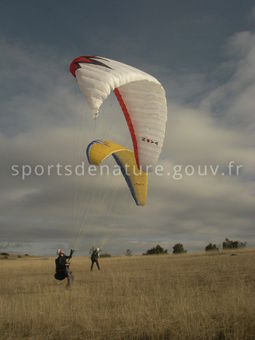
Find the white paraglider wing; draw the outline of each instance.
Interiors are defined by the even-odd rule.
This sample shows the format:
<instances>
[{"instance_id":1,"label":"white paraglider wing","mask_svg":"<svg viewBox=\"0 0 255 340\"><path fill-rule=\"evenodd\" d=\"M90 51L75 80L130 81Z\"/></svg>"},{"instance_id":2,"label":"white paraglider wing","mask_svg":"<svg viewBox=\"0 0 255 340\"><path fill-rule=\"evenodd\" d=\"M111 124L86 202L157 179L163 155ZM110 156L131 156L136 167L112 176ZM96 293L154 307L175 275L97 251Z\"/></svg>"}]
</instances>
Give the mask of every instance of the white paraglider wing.
<instances>
[{"instance_id":1,"label":"white paraglider wing","mask_svg":"<svg viewBox=\"0 0 255 340\"><path fill-rule=\"evenodd\" d=\"M97 116L101 105L113 90L125 115L131 136L136 160L138 168L148 171L157 164L160 153L162 148L165 135L165 129L167 117L167 108L165 90L157 79L150 75L140 70L125 64L109 59L96 56L82 56L73 60L70 66L70 71L76 79L82 92L86 98L95 118Z\"/></svg>"}]
</instances>

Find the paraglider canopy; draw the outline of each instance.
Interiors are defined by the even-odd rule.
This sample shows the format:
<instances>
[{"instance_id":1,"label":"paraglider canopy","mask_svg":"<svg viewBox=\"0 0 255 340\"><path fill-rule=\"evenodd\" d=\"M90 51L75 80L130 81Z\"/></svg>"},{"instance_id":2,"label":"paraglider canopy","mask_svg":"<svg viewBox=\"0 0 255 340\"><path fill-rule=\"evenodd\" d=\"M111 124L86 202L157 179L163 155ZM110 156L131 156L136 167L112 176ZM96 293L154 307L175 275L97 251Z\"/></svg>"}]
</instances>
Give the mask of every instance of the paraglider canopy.
<instances>
[{"instance_id":1,"label":"paraglider canopy","mask_svg":"<svg viewBox=\"0 0 255 340\"><path fill-rule=\"evenodd\" d=\"M137 167L147 172L152 167L156 165L162 148L165 135L165 129L167 117L167 108L164 88L156 78L138 69L117 61L97 56L81 56L74 59L70 66L70 71L77 81L81 91L86 98L94 117L98 116L100 106L113 90L125 116L133 144L133 148Z\"/></svg>"}]
</instances>

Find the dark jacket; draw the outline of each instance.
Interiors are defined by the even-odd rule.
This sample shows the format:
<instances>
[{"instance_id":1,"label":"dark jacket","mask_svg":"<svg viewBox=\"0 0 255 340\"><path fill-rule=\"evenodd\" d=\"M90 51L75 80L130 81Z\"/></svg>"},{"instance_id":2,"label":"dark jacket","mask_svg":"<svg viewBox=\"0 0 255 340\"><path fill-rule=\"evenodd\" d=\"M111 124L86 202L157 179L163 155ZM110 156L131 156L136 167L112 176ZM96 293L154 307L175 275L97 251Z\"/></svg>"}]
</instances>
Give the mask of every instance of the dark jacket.
<instances>
[{"instance_id":1,"label":"dark jacket","mask_svg":"<svg viewBox=\"0 0 255 340\"><path fill-rule=\"evenodd\" d=\"M71 259L73 252L71 249L70 254L69 256L68 256L64 254L58 256L55 260L56 267L56 271L55 278L59 280L63 280L66 276L67 278L67 268L66 263L67 265L67 260Z\"/></svg>"},{"instance_id":2,"label":"dark jacket","mask_svg":"<svg viewBox=\"0 0 255 340\"><path fill-rule=\"evenodd\" d=\"M96 261L99 257L99 253L96 248L92 253L91 255L91 259L92 261Z\"/></svg>"}]
</instances>

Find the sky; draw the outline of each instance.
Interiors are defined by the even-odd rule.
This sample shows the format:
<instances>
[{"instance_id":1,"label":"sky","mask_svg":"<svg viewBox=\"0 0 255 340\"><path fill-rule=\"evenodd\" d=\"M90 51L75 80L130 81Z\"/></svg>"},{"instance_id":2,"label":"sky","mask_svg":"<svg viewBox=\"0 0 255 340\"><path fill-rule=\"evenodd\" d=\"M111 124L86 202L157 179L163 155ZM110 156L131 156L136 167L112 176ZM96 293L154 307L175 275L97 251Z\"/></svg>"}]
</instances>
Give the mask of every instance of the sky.
<instances>
[{"instance_id":1,"label":"sky","mask_svg":"<svg viewBox=\"0 0 255 340\"><path fill-rule=\"evenodd\" d=\"M57 248L62 247L67 251L73 245L79 255L87 254L92 245L100 246L105 253L124 254L127 248L137 255L158 244L172 251L173 244L181 242L188 251L202 251L209 242L219 244L226 238L247 242L248 247L255 247L255 179L254 134L255 126L254 107L255 85L255 2L250 0L212 1L207 0L135 1L47 1L39 2L28 1L2 1L0 15L0 74L1 80L0 103L0 250L46 255L55 254ZM89 176L87 172L88 165L84 153L89 142L96 138L110 138L120 144L131 147L132 143L120 108L112 95L105 101L95 125L88 106L69 70L69 64L78 55L97 55L117 60L139 68L159 79L166 91L168 110L165 142L159 162L172 174L162 176L150 175L147 204L143 209L135 206L123 178L110 176ZM75 165L83 163L85 176L57 176L56 169L49 175L13 176L12 165L20 169L27 164L33 169L38 164L45 167L59 163ZM179 166L179 179L173 177L175 166ZM198 171L206 167L208 174L203 176ZM229 162L233 165L233 173L229 174ZM236 165L240 165L240 174L236 173ZM195 170L194 176L190 174L191 165ZM215 176L212 171L218 167L219 171Z\"/></svg>"}]
</instances>

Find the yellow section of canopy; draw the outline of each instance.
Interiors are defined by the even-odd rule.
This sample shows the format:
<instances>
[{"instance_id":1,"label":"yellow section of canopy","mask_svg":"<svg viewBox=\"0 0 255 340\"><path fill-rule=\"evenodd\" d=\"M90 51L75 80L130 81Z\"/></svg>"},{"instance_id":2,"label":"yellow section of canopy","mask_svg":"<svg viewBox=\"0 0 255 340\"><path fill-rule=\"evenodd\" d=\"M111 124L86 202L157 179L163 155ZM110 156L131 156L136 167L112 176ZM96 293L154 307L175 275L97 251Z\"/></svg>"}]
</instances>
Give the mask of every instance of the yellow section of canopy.
<instances>
[{"instance_id":1,"label":"yellow section of canopy","mask_svg":"<svg viewBox=\"0 0 255 340\"><path fill-rule=\"evenodd\" d=\"M123 175L128 185L130 191L137 205L141 205L142 206L146 204L147 192L147 183L148 181L146 173L138 169L135 157L134 152L120 145L108 140L106 141L96 140L89 144L87 151L87 156L90 163L99 166L103 161L105 159L111 155L113 156L116 162L120 167Z\"/></svg>"}]
</instances>

